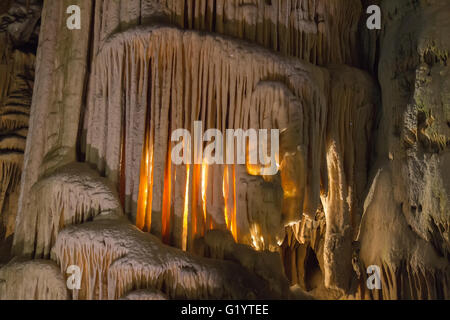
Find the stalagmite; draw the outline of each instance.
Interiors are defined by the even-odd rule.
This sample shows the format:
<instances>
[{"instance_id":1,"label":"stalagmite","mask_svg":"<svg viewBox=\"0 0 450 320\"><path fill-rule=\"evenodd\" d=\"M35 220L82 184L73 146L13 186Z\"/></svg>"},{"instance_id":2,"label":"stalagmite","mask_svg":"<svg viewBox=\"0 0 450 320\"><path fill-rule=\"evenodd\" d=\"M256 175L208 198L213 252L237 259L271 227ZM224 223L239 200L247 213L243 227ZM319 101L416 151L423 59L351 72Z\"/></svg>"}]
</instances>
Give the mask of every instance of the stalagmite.
<instances>
[{"instance_id":1,"label":"stalagmite","mask_svg":"<svg viewBox=\"0 0 450 320\"><path fill-rule=\"evenodd\" d=\"M151 290L138 290L129 293L122 297L120 300L136 300L140 301L151 300L149 301L156 300L167 300L167 297L163 294L157 291Z\"/></svg>"},{"instance_id":2,"label":"stalagmite","mask_svg":"<svg viewBox=\"0 0 450 320\"><path fill-rule=\"evenodd\" d=\"M304 167L308 174L308 188L301 182L296 182L299 200L306 195L305 208L297 207L297 212L291 213L292 219L301 219L301 212L315 212L319 203L320 185L317 178L320 174L320 159L323 154L325 131L328 76L325 70L288 58L281 58L263 49L251 47L244 43L220 37L212 37L167 27L133 28L108 40L95 61L95 97L87 117L87 160L92 163L112 181L124 181L121 192L125 198L125 212L138 221L151 221L151 232L180 247L183 206L168 207L171 199L184 198L186 188L173 188L176 179L186 179L186 167L171 165L169 133L178 128L186 128L193 132L193 121L203 120L205 128L216 128L222 131L233 128L248 128L250 124L258 128L273 128L297 130L285 143L285 153L300 151L304 158L308 152L310 163L305 159ZM189 175L190 196L192 200L188 214L188 244L207 229L202 213L201 178L201 166L194 165ZM279 105L285 103L290 119L277 119L275 110L271 111L275 117L268 123L252 123L250 116L256 112L263 116L269 109L263 110L272 103ZM228 212L234 211L238 194L235 189L236 169L228 168L229 203L227 207ZM138 188L146 190L146 205L133 217L138 207ZM271 80L275 85L273 94L261 97L261 88L274 86L264 80ZM214 179L216 173L221 181L224 172L217 168L208 172L208 179ZM212 225L225 226L224 218L214 215ZM213 200L223 202L221 188L216 188ZM303 118L313 121L313 125L298 123ZM140 172L141 159L146 168L144 172ZM126 92L127 99L123 99L120 88ZM298 138L299 151L296 143L288 144ZM138 174L147 176L143 181Z\"/></svg>"}]
</instances>

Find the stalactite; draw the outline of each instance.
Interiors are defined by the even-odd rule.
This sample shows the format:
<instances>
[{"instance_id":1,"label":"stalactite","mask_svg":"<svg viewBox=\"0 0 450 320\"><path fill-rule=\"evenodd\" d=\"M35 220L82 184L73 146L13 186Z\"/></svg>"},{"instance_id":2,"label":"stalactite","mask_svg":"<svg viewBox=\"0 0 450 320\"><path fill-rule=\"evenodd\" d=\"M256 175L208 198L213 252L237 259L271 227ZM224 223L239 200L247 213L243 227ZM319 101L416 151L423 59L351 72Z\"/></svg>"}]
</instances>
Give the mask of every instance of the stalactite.
<instances>
[{"instance_id":1,"label":"stalactite","mask_svg":"<svg viewBox=\"0 0 450 320\"><path fill-rule=\"evenodd\" d=\"M378 55L377 74L382 94L382 104L377 143L377 162L373 169L371 187L366 198L359 237L361 248L359 255L363 273L366 266L377 265L382 269L382 288L373 298L389 299L394 298L405 299L448 298L449 252L449 204L448 146L445 142L450 136L448 124L448 73L448 53L450 49L449 34L448 17L450 6L449 1L419 2L409 0L379 1L383 14L383 27L380 31L378 41L368 48L368 61L374 54ZM370 292L366 290L362 297L371 298Z\"/></svg>"},{"instance_id":2,"label":"stalactite","mask_svg":"<svg viewBox=\"0 0 450 320\"><path fill-rule=\"evenodd\" d=\"M297 57L315 64L324 65L331 63L339 63L353 65L358 65L358 57L356 49L357 29L362 8L360 0L293 0L273 1L269 3L265 0L203 0L199 1L189 0L163 0L129 1L125 4L104 0L99 2L97 10L102 19L97 28L97 43L99 47L112 33L141 24L161 21L171 23L181 28L203 31L227 35L247 40L283 54Z\"/></svg>"}]
</instances>

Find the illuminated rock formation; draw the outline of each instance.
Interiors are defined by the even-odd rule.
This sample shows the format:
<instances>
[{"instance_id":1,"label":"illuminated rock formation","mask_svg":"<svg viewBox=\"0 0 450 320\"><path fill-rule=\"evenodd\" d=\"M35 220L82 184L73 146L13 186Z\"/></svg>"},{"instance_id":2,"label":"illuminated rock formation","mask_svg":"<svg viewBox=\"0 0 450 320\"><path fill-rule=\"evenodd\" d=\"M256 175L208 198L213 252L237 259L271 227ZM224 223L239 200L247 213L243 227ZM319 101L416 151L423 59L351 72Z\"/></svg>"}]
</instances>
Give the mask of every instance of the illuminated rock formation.
<instances>
[{"instance_id":1,"label":"illuminated rock formation","mask_svg":"<svg viewBox=\"0 0 450 320\"><path fill-rule=\"evenodd\" d=\"M35 77L33 73L34 56L22 49L24 44L35 41L39 17L35 2L13 1L0 34L0 159L1 163L0 236L14 234L13 255L32 260L14 260L0 269L0 298L116 299L331 298L384 299L449 297L449 162L448 40L445 20L450 10L448 1L381 0L377 1L343 0L120 0L77 0L81 13L81 30L68 30L65 2L44 2ZM175 129L196 130L196 123L201 122L201 131L236 129L279 129L280 142L276 158L277 175L267 175L262 164L242 163L208 164L202 154L199 163L174 164L170 155L178 143L170 140ZM365 26L364 8L375 2L383 7L383 31L369 31ZM79 266L82 272L82 287L68 294L63 288L68 266ZM366 285L368 266L380 266L383 289L370 291ZM29 269L30 285L12 273ZM53 274L58 274L51 291L43 283ZM224 138L223 150L233 142ZM246 151L257 147L246 143Z\"/></svg>"},{"instance_id":2,"label":"illuminated rock formation","mask_svg":"<svg viewBox=\"0 0 450 320\"><path fill-rule=\"evenodd\" d=\"M320 187L319 181L320 167L315 165L323 155L327 102L326 95L328 76L325 70L289 58L282 59L263 49L250 47L243 43L217 37L203 36L193 32L180 32L177 28L165 28L133 29L110 39L97 56L95 67L96 99L88 105L87 122L87 160L97 165L98 170L105 173L110 180L122 182L125 199L125 212L133 216L136 212L139 190L148 189L146 203L138 209L136 219L139 226L144 227L143 221L151 221L151 225L144 226L155 234L160 234L166 242L180 247L180 235L173 234L182 227L183 215L188 215L188 243L209 229L209 225L225 228L227 218L215 215L208 224L208 212L202 212L201 181L201 166L195 164L186 183L176 184L175 179L186 179L187 168L174 166L169 159L174 144L169 141L172 130L186 128L193 132L193 121L202 120L206 129L215 128L223 132L227 129L267 128L288 129L296 120L299 128L294 145L281 150L287 153L292 149L296 151L298 145L302 150L302 159L309 184L295 182L293 188L299 189L297 211L288 213L294 221L300 219L302 210L301 205L304 201L304 212L316 212L319 201ZM267 105L279 105L284 100L287 105L290 99L297 99L287 112L293 119L264 119L264 123L252 118L255 112L268 113L260 101ZM230 202L225 204L229 214L228 220L235 220L238 193L234 184L238 180L237 169L229 166L227 170ZM183 204L172 208L172 199L184 198L186 184L191 188L190 209L185 213ZM222 195L223 191L219 184L210 196L206 196L206 206L220 206L214 201L224 201ZM284 89L278 94L287 95L281 98L268 92L283 82L267 83L262 82L273 78L285 78ZM223 169L208 170L208 180L224 181ZM139 181L140 158L149 165L142 174L147 180ZM261 99L260 86L265 87L268 95ZM206 194L214 187L214 183L208 183ZM126 91L128 99L123 99L120 88ZM281 173L284 169L284 153L281 157ZM116 74L115 81L108 80L111 73ZM234 232L236 239L241 231L235 228ZM311 120L315 125L311 127L305 119ZM173 237L177 237L178 243L172 243ZM129 82L129 78L136 78L136 82ZM108 96L105 92L117 93ZM146 129L147 137L143 145Z\"/></svg>"},{"instance_id":3,"label":"illuminated rock formation","mask_svg":"<svg viewBox=\"0 0 450 320\"><path fill-rule=\"evenodd\" d=\"M35 51L39 32L40 7L37 1L32 1L27 4L23 0L12 3L6 2L0 13L0 180L0 243L14 234L18 200L19 196L19 184L22 171L23 157L28 127L34 80Z\"/></svg>"},{"instance_id":4,"label":"illuminated rock formation","mask_svg":"<svg viewBox=\"0 0 450 320\"><path fill-rule=\"evenodd\" d=\"M129 293L125 296L120 299L121 300L135 300L144 301L149 300L147 301L158 300L167 300L167 297L163 294L162 293L151 290L138 290Z\"/></svg>"}]
</instances>

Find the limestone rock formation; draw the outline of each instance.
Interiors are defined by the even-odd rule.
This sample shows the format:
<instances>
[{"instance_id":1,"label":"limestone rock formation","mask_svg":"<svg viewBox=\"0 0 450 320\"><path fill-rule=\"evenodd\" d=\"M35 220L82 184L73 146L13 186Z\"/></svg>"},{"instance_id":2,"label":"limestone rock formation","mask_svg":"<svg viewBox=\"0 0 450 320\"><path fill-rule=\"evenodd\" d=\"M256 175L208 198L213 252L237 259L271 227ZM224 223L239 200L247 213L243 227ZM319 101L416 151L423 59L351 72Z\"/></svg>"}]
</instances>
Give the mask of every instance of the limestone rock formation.
<instances>
[{"instance_id":1,"label":"limestone rock formation","mask_svg":"<svg viewBox=\"0 0 450 320\"><path fill-rule=\"evenodd\" d=\"M450 122L449 31L450 4L445 0L82 0L72 1L80 7L81 31L67 28L67 1L10 1L0 4L0 299L261 299L443 299L450 298L449 171ZM229 149L236 154L267 151L280 142L274 158L277 174L269 175L265 163L253 164L247 156L242 161L211 163L196 149L209 149L205 141L172 141L171 134L178 129L206 131L253 130L259 139L265 130L279 130L279 141L272 135L262 146L246 142L240 146L225 135L222 142L214 137L214 157L222 161L219 151ZM373 3L382 7L382 30L367 30L364 10ZM81 271L81 288L68 291L66 287L67 267L78 266ZM197 146L186 163L176 164L170 156L179 147ZM367 267L379 267L381 290L367 287Z\"/></svg>"},{"instance_id":2,"label":"limestone rock formation","mask_svg":"<svg viewBox=\"0 0 450 320\"><path fill-rule=\"evenodd\" d=\"M8 0L0 9L0 175L1 179L0 188L0 247L7 247L15 231L15 223L19 193L19 186L22 170L24 152L29 120L34 82L35 56L39 32L41 7L38 1L16 1L11 4Z\"/></svg>"},{"instance_id":3,"label":"limestone rock formation","mask_svg":"<svg viewBox=\"0 0 450 320\"><path fill-rule=\"evenodd\" d=\"M450 5L447 1L398 1L382 1L385 14L384 33L380 38L378 74L382 92L382 108L378 132L377 161L373 169L373 180L370 193L365 202L365 211L359 237L361 245L361 261L364 267L374 264L383 265L383 283L384 289L380 295L383 299L422 299L449 298L449 231L449 139L450 135L449 118L449 76L448 55L450 44L447 35L449 29L448 20ZM375 222L379 226L377 234L373 235Z\"/></svg>"},{"instance_id":4,"label":"limestone rock formation","mask_svg":"<svg viewBox=\"0 0 450 320\"><path fill-rule=\"evenodd\" d=\"M63 275L59 270L58 266L54 262L47 260L33 260L23 261L16 259L0 269L0 300L68 300L69 294L66 286L66 282Z\"/></svg>"},{"instance_id":5,"label":"limestone rock formation","mask_svg":"<svg viewBox=\"0 0 450 320\"><path fill-rule=\"evenodd\" d=\"M167 300L167 298L164 294L150 290L138 290L129 293L125 296L120 299L121 300L137 300L141 301L152 300Z\"/></svg>"},{"instance_id":6,"label":"limestone rock formation","mask_svg":"<svg viewBox=\"0 0 450 320\"><path fill-rule=\"evenodd\" d=\"M23 255L31 255L37 258L49 258L51 249L55 242L60 230L70 225L84 223L99 215L111 213L121 213L122 209L116 192L109 181L99 176L97 172L91 169L86 164L74 163L58 169L50 175L46 176L33 186L31 193L31 202L38 205L27 207L27 219L23 221L18 221L16 228L16 236L14 240L15 249L21 251ZM19 236L20 230L24 230L23 237ZM35 245L30 247L30 243Z\"/></svg>"},{"instance_id":7,"label":"limestone rock formation","mask_svg":"<svg viewBox=\"0 0 450 320\"><path fill-rule=\"evenodd\" d=\"M67 266L78 265L83 271L81 291L73 293L75 299L118 299L134 288L143 289L147 288L159 291L163 290L166 295L174 299L205 299L209 298L222 299L287 298L287 291L283 292L271 287L256 275L234 263L197 257L184 253L177 249L164 245L152 235L142 232L123 219L112 216L107 216L81 226L65 228L59 235L53 250L54 259L61 265L62 270L66 270Z\"/></svg>"}]
</instances>

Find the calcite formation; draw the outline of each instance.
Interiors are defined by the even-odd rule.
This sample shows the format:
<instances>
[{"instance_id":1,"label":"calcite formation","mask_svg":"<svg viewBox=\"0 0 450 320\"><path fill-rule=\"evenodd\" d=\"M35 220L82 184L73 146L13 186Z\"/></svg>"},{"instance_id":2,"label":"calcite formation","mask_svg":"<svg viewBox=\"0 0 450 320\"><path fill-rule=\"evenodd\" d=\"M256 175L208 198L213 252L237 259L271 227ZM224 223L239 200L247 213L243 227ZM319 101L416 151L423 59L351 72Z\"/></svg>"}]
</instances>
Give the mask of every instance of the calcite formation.
<instances>
[{"instance_id":1,"label":"calcite formation","mask_svg":"<svg viewBox=\"0 0 450 320\"><path fill-rule=\"evenodd\" d=\"M448 31L448 18L450 7L448 1L418 1L382 1L382 7L385 14L385 34L381 36L379 49L371 48L380 56L378 73L382 95L382 106L378 137L377 152L377 162L372 170L374 176L370 191L365 201L365 211L359 236L361 261L363 268L373 264L382 266L386 275L382 280L385 290L378 294L365 291L366 294L387 299L418 299L449 298L449 194L449 140L450 133L449 120L448 54L450 46L449 39L445 35ZM375 221L380 227L374 230Z\"/></svg>"},{"instance_id":2,"label":"calcite formation","mask_svg":"<svg viewBox=\"0 0 450 320\"><path fill-rule=\"evenodd\" d=\"M35 184L31 191L31 202L40 204L27 208L28 219L18 222L16 230L26 230L23 238L15 237L14 242L15 249L21 251L25 255L31 255L37 258L49 258L51 249L56 241L59 231L69 225L87 222L99 215L123 211L116 191L109 181L99 176L97 172L91 169L86 164L74 163L58 169ZM31 242L34 246L30 247Z\"/></svg>"},{"instance_id":3,"label":"calcite formation","mask_svg":"<svg viewBox=\"0 0 450 320\"><path fill-rule=\"evenodd\" d=\"M28 128L34 81L35 52L38 38L41 7L37 1L28 2L24 1L18 1L13 3L6 3L0 12L0 175L1 179L0 188L0 241L9 238L14 234L19 192L19 185L22 171L23 159Z\"/></svg>"},{"instance_id":4,"label":"calcite formation","mask_svg":"<svg viewBox=\"0 0 450 320\"><path fill-rule=\"evenodd\" d=\"M202 234L212 226L227 226L223 212L209 211L217 214L209 219L208 206L217 207L223 202L221 186L210 192L208 186L214 188L214 181L223 181L224 168L214 168L208 172L205 200L200 196L201 186L198 180L202 180L200 166L194 166L187 177L188 169L171 165L170 156L174 143L170 143L170 133L177 128L187 128L193 131L193 120L204 120L205 129L216 128L222 131L233 128L271 128L297 130L295 144L282 150L285 154L299 151L298 160L304 163L307 181L318 181L308 185L297 175L292 187L287 184L286 188L297 189L297 211L286 209L286 215L295 221L303 212L315 212L319 202L320 186L319 181L320 167L316 165L324 151L323 140L325 131L328 73L307 63L303 64L293 59L282 59L263 49L250 47L243 43L220 37L203 36L190 31L183 32L175 28L152 27L132 29L111 38L99 53L95 65L96 99L88 105L87 122L87 161L96 164L98 169L113 181L123 181L123 192L125 196L125 211L132 216L136 214L137 223L180 247L183 240L176 232L183 227L183 215L189 215L187 243L191 243L198 234ZM263 101L269 105L286 104L288 119L276 119L283 116L272 111L272 119L253 119L254 111L264 115L268 113L260 103L261 85L266 88L265 92L275 91L279 82L269 83L262 81L278 77L286 79L285 87L277 94L268 95ZM239 181L238 168L228 165L230 205L225 204L230 213L228 219L233 225L235 237L240 238L241 228L236 223L237 198L241 190L234 190L233 180ZM183 203L177 205L176 201L184 197L186 184L191 190L191 210L185 213ZM138 203L139 192L147 188L145 203ZM280 156L281 172L285 169L284 153ZM147 167L140 173L141 159L147 163ZM111 105L123 104L122 108L111 111ZM122 99L122 93L118 88L125 90L129 99ZM201 212L202 201L206 201L206 212ZM111 73L117 75L114 79L108 80ZM144 176L148 181L140 181L139 175ZM144 225L144 220L151 221L151 225ZM187 179L186 183L175 183L183 179ZM129 59L137 61L128 66ZM309 120L316 125L310 127ZM109 97L105 92L113 92ZM145 131L148 135L144 142ZM130 78L138 80L129 82ZM287 171L291 165L286 164Z\"/></svg>"},{"instance_id":5,"label":"calcite formation","mask_svg":"<svg viewBox=\"0 0 450 320\"><path fill-rule=\"evenodd\" d=\"M126 295L119 300L123 300L146 301L159 300L167 300L167 297L163 294L159 292L151 290L147 290L143 289L145 290L139 290L131 292Z\"/></svg>"},{"instance_id":6,"label":"calcite formation","mask_svg":"<svg viewBox=\"0 0 450 320\"><path fill-rule=\"evenodd\" d=\"M289 290L281 290L284 282L279 282L271 286L249 270L235 263L198 257L188 254L183 254L177 249L164 245L153 236L147 233L143 233L124 219L116 216L109 216L96 219L96 221L79 226L66 228L61 232L53 249L53 257L61 266L63 271L70 265L79 265L83 271L81 291L74 292L74 298L81 299L117 299L133 289L151 288L162 291L172 299L229 299L288 298Z\"/></svg>"},{"instance_id":7,"label":"calcite formation","mask_svg":"<svg viewBox=\"0 0 450 320\"><path fill-rule=\"evenodd\" d=\"M64 277L55 262L48 260L30 260L26 261L18 259L15 259L0 269L0 300L68 300L69 294Z\"/></svg>"},{"instance_id":8,"label":"calcite formation","mask_svg":"<svg viewBox=\"0 0 450 320\"><path fill-rule=\"evenodd\" d=\"M125 299L134 300L193 299L441 299L450 297L449 174L450 119L448 59L450 46L447 35L450 6L447 0L113 0L44 1L16 1L0 4L0 284L0 299ZM206 162L175 164L170 157L177 143L170 136L177 129L195 130L195 122L202 123L202 130L280 130L275 176L263 173L264 164L211 164ZM373 3L382 8L382 30L367 30L365 9ZM67 6L78 5L81 30L67 28ZM81 272L81 287L67 289L68 270L75 265ZM381 290L367 287L372 267L380 269ZM223 150L234 142L224 139ZM33 49L40 38L36 57ZM246 151L256 146L245 143Z\"/></svg>"}]
</instances>

